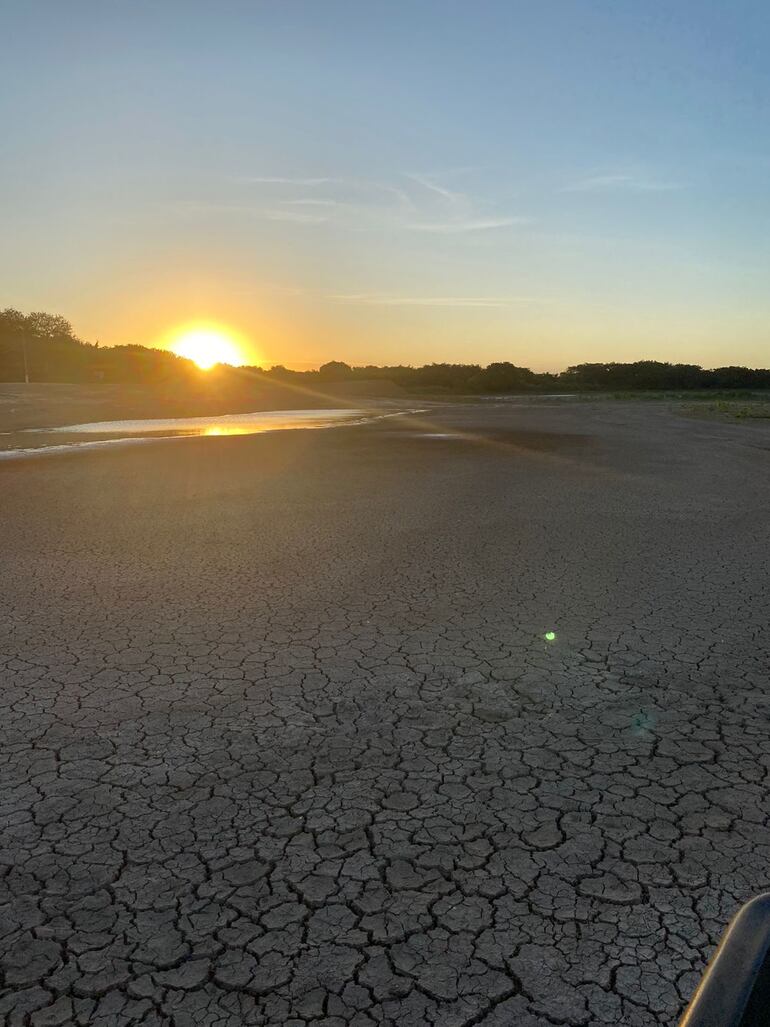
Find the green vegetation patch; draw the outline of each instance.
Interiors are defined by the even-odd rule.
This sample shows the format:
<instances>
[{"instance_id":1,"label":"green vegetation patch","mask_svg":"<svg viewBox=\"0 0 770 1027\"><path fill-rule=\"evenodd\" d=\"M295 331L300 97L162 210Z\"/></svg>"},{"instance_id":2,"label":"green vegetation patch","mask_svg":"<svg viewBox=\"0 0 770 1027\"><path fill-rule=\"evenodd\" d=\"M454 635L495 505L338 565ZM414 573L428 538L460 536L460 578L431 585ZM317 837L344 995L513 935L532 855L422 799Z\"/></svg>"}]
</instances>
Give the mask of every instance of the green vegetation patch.
<instances>
[{"instance_id":1,"label":"green vegetation patch","mask_svg":"<svg viewBox=\"0 0 770 1027\"><path fill-rule=\"evenodd\" d=\"M683 412L692 416L707 417L728 420L761 419L770 419L770 398L758 397L753 397L747 400L734 398L724 399L710 399L696 403L689 403L683 407Z\"/></svg>"}]
</instances>

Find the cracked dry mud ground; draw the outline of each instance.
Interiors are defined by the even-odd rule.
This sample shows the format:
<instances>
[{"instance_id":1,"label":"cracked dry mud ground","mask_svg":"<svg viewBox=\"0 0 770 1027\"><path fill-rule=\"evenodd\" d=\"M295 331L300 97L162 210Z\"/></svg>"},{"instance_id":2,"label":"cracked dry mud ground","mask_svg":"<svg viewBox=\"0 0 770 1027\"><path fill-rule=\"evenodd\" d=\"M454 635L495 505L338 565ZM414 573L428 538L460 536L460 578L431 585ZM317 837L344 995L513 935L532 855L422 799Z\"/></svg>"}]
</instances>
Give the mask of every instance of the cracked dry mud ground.
<instances>
[{"instance_id":1,"label":"cracked dry mud ground","mask_svg":"<svg viewBox=\"0 0 770 1027\"><path fill-rule=\"evenodd\" d=\"M769 431L681 420L656 404L536 404L529 408L471 405L354 428L177 442L0 466L2 537L0 945L3 971L0 1010L8 1025L421 1025L672 1024L726 923L741 902L770 885L767 538Z\"/></svg>"}]
</instances>

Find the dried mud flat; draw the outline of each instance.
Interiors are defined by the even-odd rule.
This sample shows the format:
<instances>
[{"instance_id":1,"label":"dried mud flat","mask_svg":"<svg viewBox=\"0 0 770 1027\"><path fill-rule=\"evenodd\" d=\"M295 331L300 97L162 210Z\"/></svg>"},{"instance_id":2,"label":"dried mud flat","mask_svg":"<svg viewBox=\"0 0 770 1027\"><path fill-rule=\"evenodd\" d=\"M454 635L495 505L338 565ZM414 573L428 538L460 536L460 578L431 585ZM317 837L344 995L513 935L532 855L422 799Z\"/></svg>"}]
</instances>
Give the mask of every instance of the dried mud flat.
<instances>
[{"instance_id":1,"label":"dried mud flat","mask_svg":"<svg viewBox=\"0 0 770 1027\"><path fill-rule=\"evenodd\" d=\"M672 1024L689 996L727 920L742 902L770 885L768 542L770 429L683 420L657 404L535 402L527 406L470 405L328 431L184 440L136 448L14 461L0 466L0 691L2 836L0 846L0 1016L18 1025L423 1025Z\"/></svg>"}]
</instances>

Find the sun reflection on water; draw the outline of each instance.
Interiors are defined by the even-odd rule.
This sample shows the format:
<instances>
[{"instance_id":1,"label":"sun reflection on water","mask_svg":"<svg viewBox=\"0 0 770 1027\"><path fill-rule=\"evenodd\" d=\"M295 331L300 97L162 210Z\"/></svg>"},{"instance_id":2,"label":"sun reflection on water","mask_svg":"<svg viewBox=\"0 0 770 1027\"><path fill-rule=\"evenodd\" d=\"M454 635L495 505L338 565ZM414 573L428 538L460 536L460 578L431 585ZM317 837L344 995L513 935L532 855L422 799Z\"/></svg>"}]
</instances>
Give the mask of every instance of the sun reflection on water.
<instances>
[{"instance_id":1,"label":"sun reflection on water","mask_svg":"<svg viewBox=\"0 0 770 1027\"><path fill-rule=\"evenodd\" d=\"M231 436L258 433L249 427L215 425L210 425L199 433L204 436Z\"/></svg>"}]
</instances>

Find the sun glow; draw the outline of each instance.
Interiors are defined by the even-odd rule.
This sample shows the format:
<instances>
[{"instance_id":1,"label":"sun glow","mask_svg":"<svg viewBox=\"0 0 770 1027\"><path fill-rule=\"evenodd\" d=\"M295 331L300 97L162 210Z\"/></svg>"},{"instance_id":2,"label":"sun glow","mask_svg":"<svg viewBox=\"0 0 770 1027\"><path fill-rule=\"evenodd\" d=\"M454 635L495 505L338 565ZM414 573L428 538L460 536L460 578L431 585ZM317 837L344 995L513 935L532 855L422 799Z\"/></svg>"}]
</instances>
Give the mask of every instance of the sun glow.
<instances>
[{"instance_id":1,"label":"sun glow","mask_svg":"<svg viewBox=\"0 0 770 1027\"><path fill-rule=\"evenodd\" d=\"M192 360L203 370L208 370L217 364L240 365L246 363L241 345L231 332L215 327L209 326L196 326L185 329L176 336L169 348L177 355Z\"/></svg>"}]
</instances>

